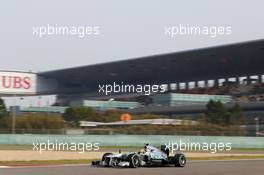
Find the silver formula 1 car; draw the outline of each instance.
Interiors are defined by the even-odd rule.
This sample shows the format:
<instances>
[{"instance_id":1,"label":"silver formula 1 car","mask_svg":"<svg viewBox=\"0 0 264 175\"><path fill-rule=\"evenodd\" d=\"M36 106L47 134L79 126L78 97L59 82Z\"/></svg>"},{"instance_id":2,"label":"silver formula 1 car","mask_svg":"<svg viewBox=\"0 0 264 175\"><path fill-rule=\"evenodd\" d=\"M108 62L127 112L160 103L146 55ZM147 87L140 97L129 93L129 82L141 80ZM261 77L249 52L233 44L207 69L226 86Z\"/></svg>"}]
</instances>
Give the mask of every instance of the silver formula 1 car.
<instances>
[{"instance_id":1,"label":"silver formula 1 car","mask_svg":"<svg viewBox=\"0 0 264 175\"><path fill-rule=\"evenodd\" d=\"M93 161L92 164L93 166L112 167L128 167L135 168L145 166L164 166L173 165L176 167L184 167L186 163L186 158L184 154L180 153L178 153L173 156L169 156L170 149L165 145L161 145L161 149L159 149L155 147L148 144L146 144L144 148L144 151L138 153L134 152L122 154L105 153L103 156L101 161Z\"/></svg>"}]
</instances>

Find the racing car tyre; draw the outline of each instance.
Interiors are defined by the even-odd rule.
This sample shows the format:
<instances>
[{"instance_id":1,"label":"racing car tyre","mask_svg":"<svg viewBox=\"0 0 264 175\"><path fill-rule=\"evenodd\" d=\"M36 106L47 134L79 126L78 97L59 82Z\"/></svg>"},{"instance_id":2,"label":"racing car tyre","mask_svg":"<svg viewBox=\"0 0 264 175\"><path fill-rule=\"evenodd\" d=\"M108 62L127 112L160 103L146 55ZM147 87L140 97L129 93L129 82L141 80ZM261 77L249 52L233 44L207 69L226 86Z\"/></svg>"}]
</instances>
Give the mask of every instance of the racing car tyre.
<instances>
[{"instance_id":1,"label":"racing car tyre","mask_svg":"<svg viewBox=\"0 0 264 175\"><path fill-rule=\"evenodd\" d=\"M105 161L106 156L112 155L114 153L105 153L104 155L103 153L102 160L103 161Z\"/></svg>"},{"instance_id":2,"label":"racing car tyre","mask_svg":"<svg viewBox=\"0 0 264 175\"><path fill-rule=\"evenodd\" d=\"M176 154L174 157L175 168L176 167L184 167L186 163L186 158L184 154Z\"/></svg>"},{"instance_id":3,"label":"racing car tyre","mask_svg":"<svg viewBox=\"0 0 264 175\"><path fill-rule=\"evenodd\" d=\"M105 163L106 168L107 167L112 166L110 165L111 163L111 158L109 158L105 157L111 155L114 153L105 153L102 157L102 161L106 162Z\"/></svg>"},{"instance_id":4,"label":"racing car tyre","mask_svg":"<svg viewBox=\"0 0 264 175\"><path fill-rule=\"evenodd\" d=\"M161 145L161 152L162 150L165 154L166 153L167 156L169 156L169 152L170 152L169 148L165 145Z\"/></svg>"},{"instance_id":5,"label":"racing car tyre","mask_svg":"<svg viewBox=\"0 0 264 175\"><path fill-rule=\"evenodd\" d=\"M136 154L131 154L129 155L128 156L129 166L132 168L136 168L140 166L141 162L140 164L140 159L138 155Z\"/></svg>"}]
</instances>

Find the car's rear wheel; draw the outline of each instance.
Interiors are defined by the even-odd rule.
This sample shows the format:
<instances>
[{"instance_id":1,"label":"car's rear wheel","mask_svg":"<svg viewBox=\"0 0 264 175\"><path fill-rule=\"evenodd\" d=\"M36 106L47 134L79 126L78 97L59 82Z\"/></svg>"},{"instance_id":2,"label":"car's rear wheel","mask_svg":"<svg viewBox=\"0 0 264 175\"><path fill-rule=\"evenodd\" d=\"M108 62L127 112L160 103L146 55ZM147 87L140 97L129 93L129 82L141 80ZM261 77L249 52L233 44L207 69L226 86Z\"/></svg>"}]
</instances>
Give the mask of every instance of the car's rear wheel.
<instances>
[{"instance_id":1,"label":"car's rear wheel","mask_svg":"<svg viewBox=\"0 0 264 175\"><path fill-rule=\"evenodd\" d=\"M136 154L132 154L128 156L129 165L131 168L135 168L139 167L141 163L140 160L139 156Z\"/></svg>"},{"instance_id":2,"label":"car's rear wheel","mask_svg":"<svg viewBox=\"0 0 264 175\"><path fill-rule=\"evenodd\" d=\"M113 153L105 153L104 155L103 153L102 160L103 161L105 161L106 157L110 155L113 155Z\"/></svg>"},{"instance_id":3,"label":"car's rear wheel","mask_svg":"<svg viewBox=\"0 0 264 175\"><path fill-rule=\"evenodd\" d=\"M110 159L109 166L112 167L117 167L118 165L118 159L115 157L114 157Z\"/></svg>"},{"instance_id":4,"label":"car's rear wheel","mask_svg":"<svg viewBox=\"0 0 264 175\"><path fill-rule=\"evenodd\" d=\"M184 154L176 154L174 157L174 162L176 167L184 167L186 164L186 158Z\"/></svg>"},{"instance_id":5,"label":"car's rear wheel","mask_svg":"<svg viewBox=\"0 0 264 175\"><path fill-rule=\"evenodd\" d=\"M112 165L110 165L111 163L111 158L110 158L106 156L113 155L113 153L106 153L102 156L102 160L104 163L104 165L108 167Z\"/></svg>"}]
</instances>

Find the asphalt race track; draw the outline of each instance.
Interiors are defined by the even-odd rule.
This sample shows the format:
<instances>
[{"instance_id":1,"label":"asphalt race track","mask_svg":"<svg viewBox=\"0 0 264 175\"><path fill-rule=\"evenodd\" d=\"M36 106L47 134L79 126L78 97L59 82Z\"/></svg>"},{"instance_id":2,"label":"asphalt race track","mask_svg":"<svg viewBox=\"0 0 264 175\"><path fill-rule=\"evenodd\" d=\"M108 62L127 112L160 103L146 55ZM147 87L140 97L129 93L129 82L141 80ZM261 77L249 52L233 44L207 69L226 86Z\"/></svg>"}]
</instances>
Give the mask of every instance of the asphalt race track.
<instances>
[{"instance_id":1,"label":"asphalt race track","mask_svg":"<svg viewBox=\"0 0 264 175\"><path fill-rule=\"evenodd\" d=\"M237 161L198 161L188 162L186 167L182 168L168 167L155 167L131 169L129 168L98 168L92 167L88 165L74 165L64 166L42 167L26 167L4 168L0 168L0 175L116 175L120 174L127 175L141 174L148 175L159 175L164 174L169 175L173 175L177 174L182 175L188 175L192 174L199 175L263 175L264 169L264 160L241 160Z\"/></svg>"}]
</instances>

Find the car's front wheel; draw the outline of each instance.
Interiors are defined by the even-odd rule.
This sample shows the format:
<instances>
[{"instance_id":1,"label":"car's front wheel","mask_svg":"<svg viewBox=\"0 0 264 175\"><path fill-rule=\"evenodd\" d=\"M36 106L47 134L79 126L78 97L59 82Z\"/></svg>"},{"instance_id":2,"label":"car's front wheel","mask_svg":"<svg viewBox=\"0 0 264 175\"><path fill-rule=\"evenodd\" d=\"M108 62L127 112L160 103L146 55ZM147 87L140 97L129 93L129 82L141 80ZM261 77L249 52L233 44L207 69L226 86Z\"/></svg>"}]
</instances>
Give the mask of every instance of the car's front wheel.
<instances>
[{"instance_id":1,"label":"car's front wheel","mask_svg":"<svg viewBox=\"0 0 264 175\"><path fill-rule=\"evenodd\" d=\"M128 158L129 164L131 168L135 168L139 167L141 163L140 164L140 159L138 155L136 154L132 154L128 156Z\"/></svg>"},{"instance_id":2,"label":"car's front wheel","mask_svg":"<svg viewBox=\"0 0 264 175\"><path fill-rule=\"evenodd\" d=\"M184 167L186 164L186 158L184 154L176 154L174 157L174 162L176 167Z\"/></svg>"}]
</instances>

